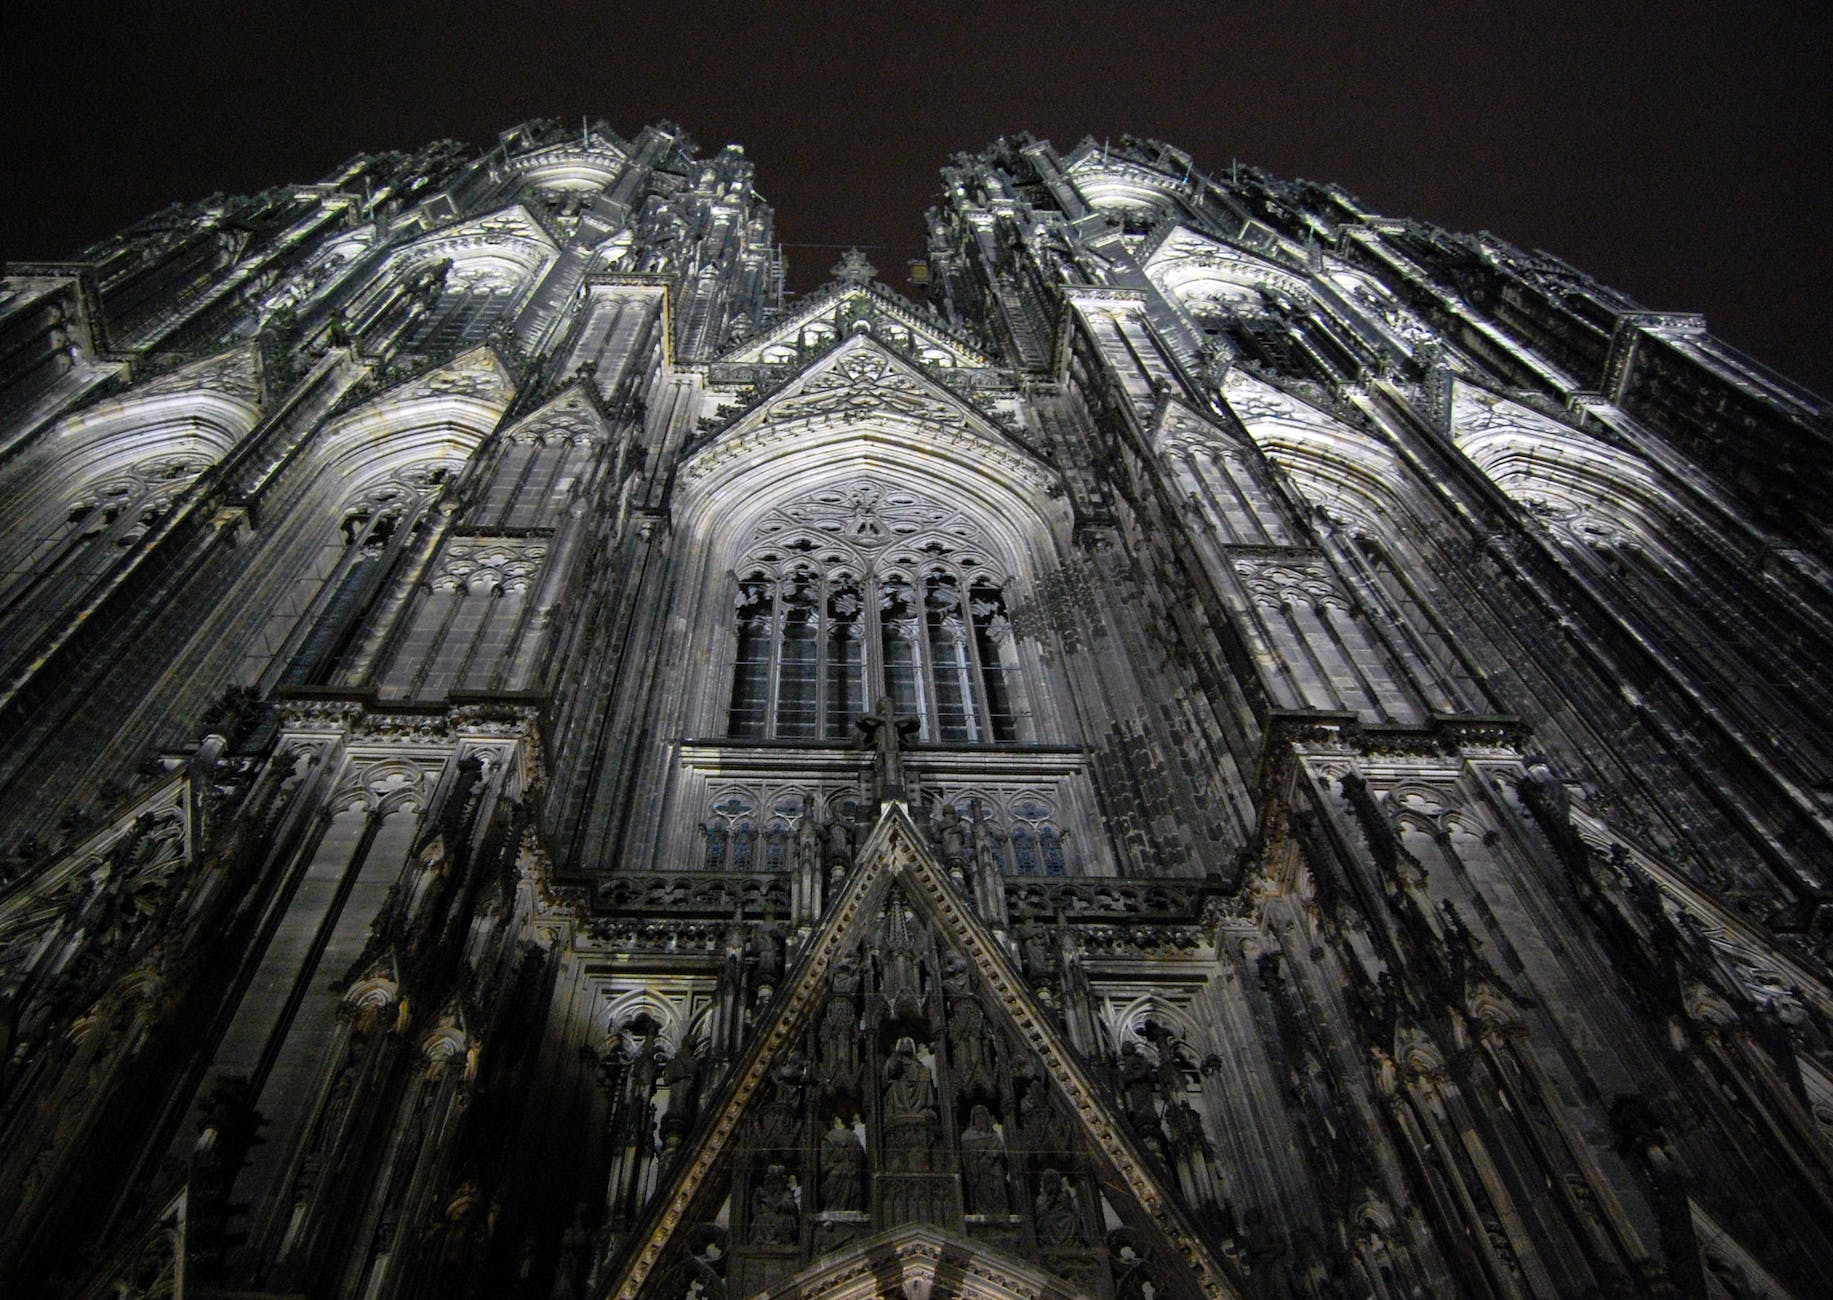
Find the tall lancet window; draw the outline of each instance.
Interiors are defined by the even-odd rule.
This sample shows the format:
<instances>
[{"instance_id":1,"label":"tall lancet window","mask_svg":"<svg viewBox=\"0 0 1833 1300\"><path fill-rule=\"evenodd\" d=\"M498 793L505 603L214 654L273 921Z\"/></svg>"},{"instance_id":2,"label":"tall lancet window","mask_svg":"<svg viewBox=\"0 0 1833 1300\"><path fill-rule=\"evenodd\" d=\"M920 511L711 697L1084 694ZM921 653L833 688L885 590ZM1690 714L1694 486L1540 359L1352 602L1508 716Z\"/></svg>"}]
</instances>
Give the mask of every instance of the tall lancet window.
<instances>
[{"instance_id":1,"label":"tall lancet window","mask_svg":"<svg viewBox=\"0 0 1833 1300\"><path fill-rule=\"evenodd\" d=\"M1017 740L1003 574L995 568L978 527L958 510L909 490L863 479L844 488L827 489L772 512L756 529L735 579L733 676L727 729L731 738L850 742L857 720L880 695L890 695L901 712L919 719L922 740L945 744L998 744Z\"/></svg>"}]
</instances>

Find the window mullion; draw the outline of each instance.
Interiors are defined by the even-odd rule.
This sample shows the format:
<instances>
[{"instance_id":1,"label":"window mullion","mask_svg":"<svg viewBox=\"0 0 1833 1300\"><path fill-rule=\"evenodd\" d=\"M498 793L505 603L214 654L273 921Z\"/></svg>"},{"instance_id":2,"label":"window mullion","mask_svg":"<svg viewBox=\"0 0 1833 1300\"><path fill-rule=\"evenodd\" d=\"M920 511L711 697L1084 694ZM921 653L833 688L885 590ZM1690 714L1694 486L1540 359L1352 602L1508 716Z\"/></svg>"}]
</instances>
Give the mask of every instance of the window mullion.
<instances>
[{"instance_id":1,"label":"window mullion","mask_svg":"<svg viewBox=\"0 0 1833 1300\"><path fill-rule=\"evenodd\" d=\"M783 631L782 583L780 577L772 582L772 613L769 635L769 670L767 676L766 712L764 734L766 738L777 738L778 732L779 679L781 670Z\"/></svg>"},{"instance_id":2,"label":"window mullion","mask_svg":"<svg viewBox=\"0 0 1833 1300\"><path fill-rule=\"evenodd\" d=\"M883 633L880 607L881 589L876 579L868 577L861 582L863 604L861 624L862 644L862 686L865 692L864 707L868 711L876 707L877 701L889 693L883 656Z\"/></svg>"},{"instance_id":3,"label":"window mullion","mask_svg":"<svg viewBox=\"0 0 1833 1300\"><path fill-rule=\"evenodd\" d=\"M832 634L830 622L830 608L831 590L827 574L823 572L815 588L815 606L814 707L812 734L816 740L826 739L827 729L829 690L830 638Z\"/></svg>"},{"instance_id":4,"label":"window mullion","mask_svg":"<svg viewBox=\"0 0 1833 1300\"><path fill-rule=\"evenodd\" d=\"M957 609L966 646L965 664L968 680L964 698L969 709L968 728L971 742L980 743L992 738L991 709L986 697L984 678L978 642L978 631L973 613L971 581L966 574L958 578L959 601Z\"/></svg>"},{"instance_id":5,"label":"window mullion","mask_svg":"<svg viewBox=\"0 0 1833 1300\"><path fill-rule=\"evenodd\" d=\"M919 697L919 711L924 719L924 739L939 741L942 735L941 721L938 709L930 621L928 574L917 579L913 589L914 617L913 653L915 662L913 675Z\"/></svg>"}]
</instances>

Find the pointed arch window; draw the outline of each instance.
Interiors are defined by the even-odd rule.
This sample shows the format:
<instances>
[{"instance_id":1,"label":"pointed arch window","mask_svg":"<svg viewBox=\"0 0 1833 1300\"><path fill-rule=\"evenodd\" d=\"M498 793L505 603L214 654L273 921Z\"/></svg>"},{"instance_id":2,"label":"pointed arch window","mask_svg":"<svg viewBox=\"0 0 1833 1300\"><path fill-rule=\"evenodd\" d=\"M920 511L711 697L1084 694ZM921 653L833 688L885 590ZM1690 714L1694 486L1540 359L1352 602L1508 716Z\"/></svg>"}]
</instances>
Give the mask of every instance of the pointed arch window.
<instances>
[{"instance_id":1,"label":"pointed arch window","mask_svg":"<svg viewBox=\"0 0 1833 1300\"><path fill-rule=\"evenodd\" d=\"M857 721L880 695L890 695L900 712L919 718L921 739L934 743L976 745L1014 742L1018 737L1011 678L1011 638L1002 577L989 563L977 529L954 510L911 492L867 481L778 510L760 528L736 578L734 658L727 730L730 738L849 742Z\"/></svg>"}]
</instances>

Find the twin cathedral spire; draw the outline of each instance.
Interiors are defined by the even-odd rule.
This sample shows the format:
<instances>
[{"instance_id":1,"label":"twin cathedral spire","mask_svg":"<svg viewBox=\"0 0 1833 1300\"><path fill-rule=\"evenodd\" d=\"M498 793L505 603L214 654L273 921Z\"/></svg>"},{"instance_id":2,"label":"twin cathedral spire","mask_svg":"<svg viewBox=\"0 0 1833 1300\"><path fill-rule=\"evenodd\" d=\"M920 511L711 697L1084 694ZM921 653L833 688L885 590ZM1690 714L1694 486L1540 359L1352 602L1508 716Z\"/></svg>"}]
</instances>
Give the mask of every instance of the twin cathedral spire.
<instances>
[{"instance_id":1,"label":"twin cathedral spire","mask_svg":"<svg viewBox=\"0 0 1833 1300\"><path fill-rule=\"evenodd\" d=\"M1812 1295L1833 1247L1833 1021L1826 737L1800 722L1830 711L1826 404L1723 345L1697 317L1650 312L1551 257L1374 213L1336 186L1203 171L1168 144L1004 140L951 161L928 221L922 302L892 292L857 252L797 299L742 147L699 151L681 130L528 122L488 148L362 155L318 183L169 209L61 264L8 265L0 295L0 1194L0 1290L41 1295L710 1300L1129 1300Z\"/></svg>"}]
</instances>

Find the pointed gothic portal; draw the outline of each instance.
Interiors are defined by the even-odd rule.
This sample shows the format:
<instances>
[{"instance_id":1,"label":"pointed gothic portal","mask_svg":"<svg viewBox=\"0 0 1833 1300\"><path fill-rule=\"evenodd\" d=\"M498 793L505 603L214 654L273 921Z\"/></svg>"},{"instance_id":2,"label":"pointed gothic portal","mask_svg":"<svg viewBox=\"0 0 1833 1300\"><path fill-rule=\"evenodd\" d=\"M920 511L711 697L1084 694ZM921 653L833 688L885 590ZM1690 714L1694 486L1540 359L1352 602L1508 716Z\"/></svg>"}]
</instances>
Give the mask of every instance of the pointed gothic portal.
<instances>
[{"instance_id":1,"label":"pointed gothic portal","mask_svg":"<svg viewBox=\"0 0 1833 1300\"><path fill-rule=\"evenodd\" d=\"M709 1108L603 1295L621 1297L840 1297L921 1294L933 1297L1086 1296L1230 1297L1242 1294L1171 1193L1176 1181L1157 1150L1148 1154L1069 1048L1001 946L928 851L903 802L888 802L851 875L758 1028L722 1099Z\"/></svg>"}]
</instances>

